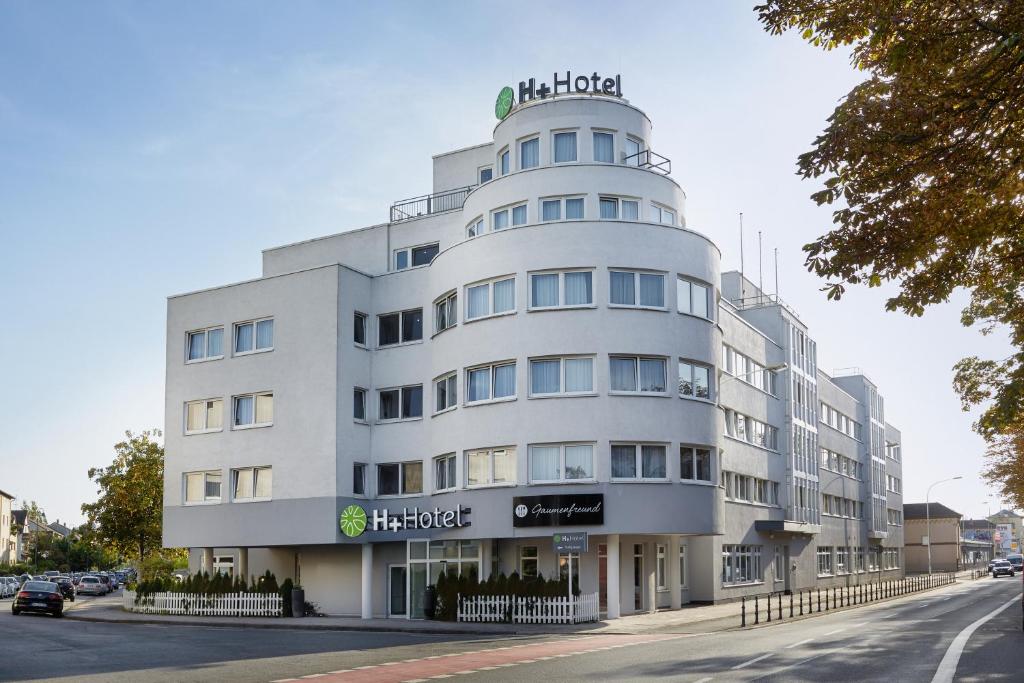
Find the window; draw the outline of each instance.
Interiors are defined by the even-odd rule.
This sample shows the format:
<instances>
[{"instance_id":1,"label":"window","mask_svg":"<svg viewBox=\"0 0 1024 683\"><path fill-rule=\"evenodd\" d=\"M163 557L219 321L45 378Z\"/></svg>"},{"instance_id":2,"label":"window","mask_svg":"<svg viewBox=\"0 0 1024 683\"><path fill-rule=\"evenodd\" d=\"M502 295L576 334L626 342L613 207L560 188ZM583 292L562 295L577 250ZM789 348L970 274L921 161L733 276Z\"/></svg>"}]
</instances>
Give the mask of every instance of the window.
<instances>
[{"instance_id":1,"label":"window","mask_svg":"<svg viewBox=\"0 0 1024 683\"><path fill-rule=\"evenodd\" d=\"M656 544L656 586L657 590L667 590L666 571L667 573L666 561L667 549L665 544Z\"/></svg>"},{"instance_id":2,"label":"window","mask_svg":"<svg viewBox=\"0 0 1024 683\"><path fill-rule=\"evenodd\" d=\"M541 273L530 273L530 308L535 309L576 306L593 306L593 291L592 287L593 277L592 271L576 271Z\"/></svg>"},{"instance_id":3,"label":"window","mask_svg":"<svg viewBox=\"0 0 1024 683\"><path fill-rule=\"evenodd\" d=\"M519 166L521 170L539 166L539 138L533 138L526 140L520 142L520 149Z\"/></svg>"},{"instance_id":4,"label":"window","mask_svg":"<svg viewBox=\"0 0 1024 683\"><path fill-rule=\"evenodd\" d=\"M429 264L439 252L439 243L433 243L416 247L397 249L394 253L394 270L402 270L410 267L417 267Z\"/></svg>"},{"instance_id":5,"label":"window","mask_svg":"<svg viewBox=\"0 0 1024 683\"><path fill-rule=\"evenodd\" d=\"M686 565L686 546L681 544L680 543L678 561L679 565L679 583L681 588L685 589L687 586L686 580L687 576Z\"/></svg>"},{"instance_id":6,"label":"window","mask_svg":"<svg viewBox=\"0 0 1024 683\"><path fill-rule=\"evenodd\" d=\"M434 459L435 483L435 491L443 491L457 488L457 456L453 453L444 455Z\"/></svg>"},{"instance_id":7,"label":"window","mask_svg":"<svg viewBox=\"0 0 1024 683\"><path fill-rule=\"evenodd\" d=\"M656 308L664 308L664 275L659 273L652 273L611 270L610 275L610 303L619 306L634 306Z\"/></svg>"},{"instance_id":8,"label":"window","mask_svg":"<svg viewBox=\"0 0 1024 683\"><path fill-rule=\"evenodd\" d=\"M510 277L466 287L466 321L515 311L515 277Z\"/></svg>"},{"instance_id":9,"label":"window","mask_svg":"<svg viewBox=\"0 0 1024 683\"><path fill-rule=\"evenodd\" d=\"M359 496L364 496L366 491L365 482L366 465L363 463L353 463L353 494Z\"/></svg>"},{"instance_id":10,"label":"window","mask_svg":"<svg viewBox=\"0 0 1024 683\"><path fill-rule=\"evenodd\" d=\"M712 481L711 468L711 449L706 447L681 445L680 450L681 479L685 480Z\"/></svg>"},{"instance_id":11,"label":"window","mask_svg":"<svg viewBox=\"0 0 1024 683\"><path fill-rule=\"evenodd\" d=\"M456 407L457 403L457 373L453 373L435 380L434 384L435 390L435 407L434 412L437 413Z\"/></svg>"},{"instance_id":12,"label":"window","mask_svg":"<svg viewBox=\"0 0 1024 683\"><path fill-rule=\"evenodd\" d=\"M614 136L610 133L594 131L593 136L594 161L604 163L614 163Z\"/></svg>"},{"instance_id":13,"label":"window","mask_svg":"<svg viewBox=\"0 0 1024 683\"><path fill-rule=\"evenodd\" d=\"M388 346L422 340L422 309L413 309L401 312L378 316L379 326L378 346Z\"/></svg>"},{"instance_id":14,"label":"window","mask_svg":"<svg viewBox=\"0 0 1024 683\"><path fill-rule=\"evenodd\" d=\"M817 562L817 570L818 576L829 576L834 574L833 570L832 547L819 547L816 552Z\"/></svg>"},{"instance_id":15,"label":"window","mask_svg":"<svg viewBox=\"0 0 1024 683\"><path fill-rule=\"evenodd\" d=\"M639 204L638 200L607 197L601 197L599 200L599 215L601 219L607 219L614 220L620 218L624 220L639 220Z\"/></svg>"},{"instance_id":16,"label":"window","mask_svg":"<svg viewBox=\"0 0 1024 683\"><path fill-rule=\"evenodd\" d=\"M354 312L354 321L353 340L356 345L366 346L366 324L367 318L366 314L358 312Z\"/></svg>"},{"instance_id":17,"label":"window","mask_svg":"<svg viewBox=\"0 0 1024 683\"><path fill-rule=\"evenodd\" d=\"M762 582L761 559L762 547L753 545L722 545L722 585L734 585L754 583Z\"/></svg>"},{"instance_id":18,"label":"window","mask_svg":"<svg viewBox=\"0 0 1024 683\"><path fill-rule=\"evenodd\" d=\"M520 548L519 570L520 576L523 580L532 580L537 578L539 574L539 567L538 550L537 546L524 546Z\"/></svg>"},{"instance_id":19,"label":"window","mask_svg":"<svg viewBox=\"0 0 1024 683\"><path fill-rule=\"evenodd\" d=\"M356 387L353 391L353 419L359 421L366 421L366 389Z\"/></svg>"},{"instance_id":20,"label":"window","mask_svg":"<svg viewBox=\"0 0 1024 683\"><path fill-rule=\"evenodd\" d=\"M542 202L541 221L556 221L561 220L562 210L561 212L562 202L560 199L555 199L551 200L543 200Z\"/></svg>"},{"instance_id":21,"label":"window","mask_svg":"<svg viewBox=\"0 0 1024 683\"><path fill-rule=\"evenodd\" d=\"M567 198L565 201L565 216L566 220L582 220L584 217L584 202L583 198Z\"/></svg>"},{"instance_id":22,"label":"window","mask_svg":"<svg viewBox=\"0 0 1024 683\"><path fill-rule=\"evenodd\" d=\"M482 486L515 483L516 479L516 457L515 448L493 448L485 449L466 451L466 478L467 486Z\"/></svg>"},{"instance_id":23,"label":"window","mask_svg":"<svg viewBox=\"0 0 1024 683\"><path fill-rule=\"evenodd\" d=\"M610 360L611 388L612 392L653 393L666 393L666 361L662 358L628 357L611 356Z\"/></svg>"},{"instance_id":24,"label":"window","mask_svg":"<svg viewBox=\"0 0 1024 683\"><path fill-rule=\"evenodd\" d=\"M467 404L515 397L516 392L515 361L507 363L502 363L474 368L466 370L466 400Z\"/></svg>"},{"instance_id":25,"label":"window","mask_svg":"<svg viewBox=\"0 0 1024 683\"><path fill-rule=\"evenodd\" d=\"M492 231L497 231L508 227L508 209L503 209L503 210L492 212Z\"/></svg>"},{"instance_id":26,"label":"window","mask_svg":"<svg viewBox=\"0 0 1024 683\"><path fill-rule=\"evenodd\" d=\"M675 212L669 209L656 204L651 204L651 221L670 225L675 225Z\"/></svg>"},{"instance_id":27,"label":"window","mask_svg":"<svg viewBox=\"0 0 1024 683\"><path fill-rule=\"evenodd\" d=\"M221 498L221 471L201 471L185 473L185 503L219 502Z\"/></svg>"},{"instance_id":28,"label":"window","mask_svg":"<svg viewBox=\"0 0 1024 683\"><path fill-rule=\"evenodd\" d=\"M422 471L422 461L381 464L377 465L378 489L378 496L419 494L423 492Z\"/></svg>"},{"instance_id":29,"label":"window","mask_svg":"<svg viewBox=\"0 0 1024 683\"><path fill-rule=\"evenodd\" d=\"M710 290L708 286L679 277L677 281L677 308L679 312L698 316L704 318L710 318L708 296Z\"/></svg>"},{"instance_id":30,"label":"window","mask_svg":"<svg viewBox=\"0 0 1024 683\"><path fill-rule=\"evenodd\" d=\"M684 397L690 397L711 400L710 386L711 368L707 366L680 360L678 364L679 376L679 396Z\"/></svg>"},{"instance_id":31,"label":"window","mask_svg":"<svg viewBox=\"0 0 1024 683\"><path fill-rule=\"evenodd\" d=\"M549 445L529 445L529 478L532 483L583 480L593 480L593 444L551 444Z\"/></svg>"},{"instance_id":32,"label":"window","mask_svg":"<svg viewBox=\"0 0 1024 683\"><path fill-rule=\"evenodd\" d=\"M479 169L479 183L483 184L492 180L493 174L493 167L487 167Z\"/></svg>"},{"instance_id":33,"label":"window","mask_svg":"<svg viewBox=\"0 0 1024 683\"><path fill-rule=\"evenodd\" d=\"M759 446L773 450L778 450L778 431L776 427L767 424L748 416L743 415L730 409L726 409L726 432L728 436Z\"/></svg>"},{"instance_id":34,"label":"window","mask_svg":"<svg viewBox=\"0 0 1024 683\"><path fill-rule=\"evenodd\" d=\"M457 325L457 293L452 292L434 302L435 322L435 334L442 332Z\"/></svg>"},{"instance_id":35,"label":"window","mask_svg":"<svg viewBox=\"0 0 1024 683\"><path fill-rule=\"evenodd\" d=\"M273 350L273 338L274 322L272 318L236 323L234 327L234 355L240 355L257 352Z\"/></svg>"},{"instance_id":36,"label":"window","mask_svg":"<svg viewBox=\"0 0 1024 683\"><path fill-rule=\"evenodd\" d=\"M500 175L505 176L510 172L510 151L506 146L500 153L499 159Z\"/></svg>"},{"instance_id":37,"label":"window","mask_svg":"<svg viewBox=\"0 0 1024 683\"><path fill-rule=\"evenodd\" d=\"M512 226L518 226L525 225L527 222L527 204L521 204L523 205L516 206L512 208Z\"/></svg>"},{"instance_id":38,"label":"window","mask_svg":"<svg viewBox=\"0 0 1024 683\"><path fill-rule=\"evenodd\" d=\"M640 155L642 144L640 140L629 135L626 140L625 159L625 163L632 166L640 166Z\"/></svg>"},{"instance_id":39,"label":"window","mask_svg":"<svg viewBox=\"0 0 1024 683\"><path fill-rule=\"evenodd\" d=\"M467 237L474 237L483 234L485 230L484 221L482 217L478 217L467 226Z\"/></svg>"},{"instance_id":40,"label":"window","mask_svg":"<svg viewBox=\"0 0 1024 683\"><path fill-rule=\"evenodd\" d=\"M272 392L235 396L233 400L233 411L234 417L233 428L240 428L264 426L270 426L273 422L273 396Z\"/></svg>"},{"instance_id":41,"label":"window","mask_svg":"<svg viewBox=\"0 0 1024 683\"><path fill-rule=\"evenodd\" d=\"M666 446L662 445L627 444L612 444L611 451L612 479L652 479L663 480L667 477L666 462Z\"/></svg>"},{"instance_id":42,"label":"window","mask_svg":"<svg viewBox=\"0 0 1024 683\"><path fill-rule=\"evenodd\" d=\"M222 430L222 419L223 403L221 399L207 399L209 400L194 401L186 403L186 419L185 434L197 434Z\"/></svg>"},{"instance_id":43,"label":"window","mask_svg":"<svg viewBox=\"0 0 1024 683\"><path fill-rule=\"evenodd\" d=\"M223 327L216 327L203 330L187 332L186 357L186 362L194 362L206 360L213 360L223 358Z\"/></svg>"},{"instance_id":44,"label":"window","mask_svg":"<svg viewBox=\"0 0 1024 683\"><path fill-rule=\"evenodd\" d=\"M835 570L836 574L847 574L851 572L849 548L845 547L837 547L835 557Z\"/></svg>"},{"instance_id":45,"label":"window","mask_svg":"<svg viewBox=\"0 0 1024 683\"><path fill-rule=\"evenodd\" d=\"M561 132L554 134L554 163L560 163L573 162L577 161L577 136L575 132Z\"/></svg>"},{"instance_id":46,"label":"window","mask_svg":"<svg viewBox=\"0 0 1024 683\"><path fill-rule=\"evenodd\" d=\"M567 357L563 358L530 359L530 396L559 395L584 394L593 393L593 357Z\"/></svg>"},{"instance_id":47,"label":"window","mask_svg":"<svg viewBox=\"0 0 1024 683\"><path fill-rule=\"evenodd\" d=\"M267 500L271 499L272 481L272 469L268 467L257 467L253 468L241 468L232 470L232 487L234 500Z\"/></svg>"},{"instance_id":48,"label":"window","mask_svg":"<svg viewBox=\"0 0 1024 683\"><path fill-rule=\"evenodd\" d=\"M379 404L378 421L384 421L413 419L422 417L422 385L412 385L403 387L379 390Z\"/></svg>"}]
</instances>

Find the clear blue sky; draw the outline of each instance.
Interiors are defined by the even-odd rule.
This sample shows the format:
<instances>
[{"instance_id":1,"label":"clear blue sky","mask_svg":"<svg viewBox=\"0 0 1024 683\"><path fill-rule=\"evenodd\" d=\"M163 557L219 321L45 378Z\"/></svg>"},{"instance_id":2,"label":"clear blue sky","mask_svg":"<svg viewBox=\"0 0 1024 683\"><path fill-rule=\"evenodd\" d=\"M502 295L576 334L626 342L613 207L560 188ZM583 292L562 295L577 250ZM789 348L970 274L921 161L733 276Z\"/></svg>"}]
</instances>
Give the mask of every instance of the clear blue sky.
<instances>
[{"instance_id":1,"label":"clear blue sky","mask_svg":"<svg viewBox=\"0 0 1024 683\"><path fill-rule=\"evenodd\" d=\"M514 13L498 3L25 2L0 4L0 320L6 333L0 336L0 489L40 502L52 519L80 521L79 505L95 495L86 470L110 462L113 444L126 429L162 428L166 295L258 276L262 248L384 221L391 201L430 191L431 154L488 140L493 124L493 101L500 86L562 70L622 74L624 95L653 118L655 150L673 159L674 175L689 194L688 222L721 244L726 268L738 267L737 213L746 215L748 265L754 262L757 229L763 230L767 264L772 247L780 250L781 295L810 323L824 369L859 365L880 384L890 420L904 431L906 501L923 500L927 482L961 473L965 480L936 490L936 498L971 516L984 514L987 490L978 479L982 448L950 387L950 366L964 354L1001 352L1002 342L959 327L959 305L942 307L917 320L882 311L884 291L856 291L840 304L826 303L815 279L803 271L799 247L827 229L831 215L808 200L812 185L794 177L794 158L808 147L836 102L857 81L844 53L823 54L791 36L768 37L744 3L544 3L516 2Z\"/></svg>"}]
</instances>

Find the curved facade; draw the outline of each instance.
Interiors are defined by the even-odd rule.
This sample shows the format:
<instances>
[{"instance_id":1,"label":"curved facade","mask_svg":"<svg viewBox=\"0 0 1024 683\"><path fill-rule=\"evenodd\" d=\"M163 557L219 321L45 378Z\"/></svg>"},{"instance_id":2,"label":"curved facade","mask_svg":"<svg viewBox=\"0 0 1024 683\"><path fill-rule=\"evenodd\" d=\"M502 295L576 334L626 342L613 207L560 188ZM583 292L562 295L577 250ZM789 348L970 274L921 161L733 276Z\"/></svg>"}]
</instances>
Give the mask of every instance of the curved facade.
<instances>
[{"instance_id":1,"label":"curved facade","mask_svg":"<svg viewBox=\"0 0 1024 683\"><path fill-rule=\"evenodd\" d=\"M597 593L608 616L799 586L869 573L856 565L857 553L893 540L852 508L830 553L843 572L819 566L822 536L831 528L819 497L833 486L818 468L829 461L817 444L820 384L832 386L860 410L855 377L843 388L818 372L806 327L785 306L736 275L720 273L720 250L709 238L685 227L685 195L652 147L650 119L617 96L557 96L520 105L495 127L493 142L435 157L435 193L392 206L392 223L264 251L264 276L255 280L169 299L165 545L193 548L193 568L293 577L329 613L422 617L422 590L443 571L554 576L569 569L569 557L553 548L554 532L587 532L590 545L571 562L581 591ZM846 470L850 501L884 500L856 470ZM833 447L860 463L870 456L872 445L862 437Z\"/></svg>"}]
</instances>

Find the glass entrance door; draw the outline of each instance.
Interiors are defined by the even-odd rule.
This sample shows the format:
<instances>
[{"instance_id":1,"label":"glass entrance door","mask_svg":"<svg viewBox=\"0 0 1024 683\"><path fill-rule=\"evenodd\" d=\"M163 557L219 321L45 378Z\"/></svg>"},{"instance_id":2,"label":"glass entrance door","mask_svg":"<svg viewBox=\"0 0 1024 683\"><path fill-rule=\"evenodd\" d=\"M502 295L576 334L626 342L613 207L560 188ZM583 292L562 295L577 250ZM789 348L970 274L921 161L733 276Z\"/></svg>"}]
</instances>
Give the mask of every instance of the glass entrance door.
<instances>
[{"instance_id":1,"label":"glass entrance door","mask_svg":"<svg viewBox=\"0 0 1024 683\"><path fill-rule=\"evenodd\" d=\"M388 578L389 582L388 591L389 600L388 611L389 617L405 617L407 613L407 576L406 565L389 565L388 572Z\"/></svg>"}]
</instances>

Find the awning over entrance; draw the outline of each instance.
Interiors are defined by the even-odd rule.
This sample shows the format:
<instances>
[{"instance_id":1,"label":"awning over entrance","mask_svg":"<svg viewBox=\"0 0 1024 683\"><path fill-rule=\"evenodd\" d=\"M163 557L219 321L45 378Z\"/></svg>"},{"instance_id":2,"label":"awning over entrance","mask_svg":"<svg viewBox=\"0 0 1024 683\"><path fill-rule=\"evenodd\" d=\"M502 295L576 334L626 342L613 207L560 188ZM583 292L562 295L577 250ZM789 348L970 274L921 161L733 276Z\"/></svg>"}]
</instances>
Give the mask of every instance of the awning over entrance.
<instances>
[{"instance_id":1,"label":"awning over entrance","mask_svg":"<svg viewBox=\"0 0 1024 683\"><path fill-rule=\"evenodd\" d=\"M755 523L755 530L762 533L792 534L799 535L814 535L821 532L821 526L802 522L783 520L757 520Z\"/></svg>"}]
</instances>

